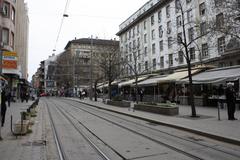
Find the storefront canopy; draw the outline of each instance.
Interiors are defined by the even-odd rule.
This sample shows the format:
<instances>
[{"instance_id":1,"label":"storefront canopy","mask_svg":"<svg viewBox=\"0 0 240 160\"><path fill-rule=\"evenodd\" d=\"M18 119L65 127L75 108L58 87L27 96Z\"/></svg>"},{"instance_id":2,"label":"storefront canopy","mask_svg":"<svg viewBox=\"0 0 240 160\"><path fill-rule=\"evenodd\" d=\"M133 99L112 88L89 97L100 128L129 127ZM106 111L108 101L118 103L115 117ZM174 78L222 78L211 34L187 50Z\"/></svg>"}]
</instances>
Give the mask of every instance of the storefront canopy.
<instances>
[{"instance_id":1,"label":"storefront canopy","mask_svg":"<svg viewBox=\"0 0 240 160\"><path fill-rule=\"evenodd\" d=\"M193 82L195 84L199 84L214 83L218 83L227 81L231 80L235 80L240 78L240 66L234 66L232 67L228 67L212 69L206 71L192 76ZM189 81L186 77L185 79L181 80L182 83L189 83Z\"/></svg>"},{"instance_id":2,"label":"storefront canopy","mask_svg":"<svg viewBox=\"0 0 240 160\"><path fill-rule=\"evenodd\" d=\"M166 75L160 75L158 76L152 77L143 81L142 81L137 84L140 86L157 86L157 85L159 81L160 80L164 77L168 76Z\"/></svg>"},{"instance_id":3,"label":"storefront canopy","mask_svg":"<svg viewBox=\"0 0 240 160\"><path fill-rule=\"evenodd\" d=\"M118 85L119 87L128 86L133 85L131 84L135 83L135 78L119 83ZM148 76L140 76L142 77L138 77L138 82L144 80L148 78Z\"/></svg>"}]
</instances>

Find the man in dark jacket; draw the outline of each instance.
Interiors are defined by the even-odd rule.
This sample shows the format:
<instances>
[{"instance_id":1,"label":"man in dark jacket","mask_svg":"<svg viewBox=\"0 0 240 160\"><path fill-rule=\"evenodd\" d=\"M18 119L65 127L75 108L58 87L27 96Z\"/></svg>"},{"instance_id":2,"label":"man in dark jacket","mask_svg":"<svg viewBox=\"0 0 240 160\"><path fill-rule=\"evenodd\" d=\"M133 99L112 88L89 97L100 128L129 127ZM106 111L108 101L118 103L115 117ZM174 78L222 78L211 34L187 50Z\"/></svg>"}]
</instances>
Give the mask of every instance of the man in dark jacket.
<instances>
[{"instance_id":1,"label":"man in dark jacket","mask_svg":"<svg viewBox=\"0 0 240 160\"><path fill-rule=\"evenodd\" d=\"M2 117L1 121L1 125L3 128L5 120L6 109L7 111L6 102L6 97L5 92L3 89L1 96L1 119Z\"/></svg>"},{"instance_id":2,"label":"man in dark jacket","mask_svg":"<svg viewBox=\"0 0 240 160\"><path fill-rule=\"evenodd\" d=\"M236 98L236 94L233 86L234 84L230 82L226 84L228 85L227 86L225 94L226 94L226 99L228 114L228 120L237 120L234 116L235 108Z\"/></svg>"}]
</instances>

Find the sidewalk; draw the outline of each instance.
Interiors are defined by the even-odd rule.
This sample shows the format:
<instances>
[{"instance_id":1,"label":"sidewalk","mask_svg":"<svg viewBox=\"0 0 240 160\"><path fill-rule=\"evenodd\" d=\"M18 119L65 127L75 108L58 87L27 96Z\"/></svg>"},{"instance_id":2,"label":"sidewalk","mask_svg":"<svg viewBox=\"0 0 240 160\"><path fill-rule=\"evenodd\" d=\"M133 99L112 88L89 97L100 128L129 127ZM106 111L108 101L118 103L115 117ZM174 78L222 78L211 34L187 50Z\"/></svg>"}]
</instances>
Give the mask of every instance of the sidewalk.
<instances>
[{"instance_id":1,"label":"sidewalk","mask_svg":"<svg viewBox=\"0 0 240 160\"><path fill-rule=\"evenodd\" d=\"M239 120L232 121L228 120L227 113L227 109L220 109L220 116L221 120L218 120L218 112L217 108L209 107L196 107L197 115L201 116L197 118L190 118L191 110L190 106L179 105L179 116L168 116L157 114L141 111L135 110L135 112L127 110L129 108L123 108L104 104L100 98L97 102L93 101L88 100L90 99L81 100L77 98L69 98L86 104L87 104L104 109L138 118L169 126L176 128L179 128L185 130L222 141L238 145L240 145L240 111L238 108L235 113L235 117ZM131 105L133 106L133 102Z\"/></svg>"},{"instance_id":2,"label":"sidewalk","mask_svg":"<svg viewBox=\"0 0 240 160\"><path fill-rule=\"evenodd\" d=\"M19 137L14 136L11 132L11 114L13 117L13 123L17 122L16 121L21 119L21 117L20 112L25 111L26 111L29 106L34 102L30 100L29 100L27 104L25 100L23 103L19 102L12 102L10 107L7 107L7 108L4 127L1 128L1 132L3 140L1 141L0 142L0 153L1 157L0 159L17 160L15 159L22 160L34 160L45 159L44 155L45 149L44 150L45 144L43 135L42 120L43 122L42 116L42 112L41 107L38 107L38 116L34 118L35 123L32 127L32 133L22 136L17 136Z\"/></svg>"}]
</instances>

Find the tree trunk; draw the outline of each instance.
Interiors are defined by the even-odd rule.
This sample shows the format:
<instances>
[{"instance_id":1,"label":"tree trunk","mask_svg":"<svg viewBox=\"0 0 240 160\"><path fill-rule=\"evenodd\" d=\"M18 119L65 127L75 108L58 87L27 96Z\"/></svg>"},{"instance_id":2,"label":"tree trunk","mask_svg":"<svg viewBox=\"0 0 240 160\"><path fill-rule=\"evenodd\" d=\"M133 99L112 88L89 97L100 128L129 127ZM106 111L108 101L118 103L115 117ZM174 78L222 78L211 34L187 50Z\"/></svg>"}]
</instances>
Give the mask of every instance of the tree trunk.
<instances>
[{"instance_id":1,"label":"tree trunk","mask_svg":"<svg viewBox=\"0 0 240 160\"><path fill-rule=\"evenodd\" d=\"M192 117L196 117L196 110L194 100L194 95L193 91L192 78L191 70L191 66L190 62L187 62L188 66L188 70L189 82L189 97L192 113Z\"/></svg>"}]
</instances>

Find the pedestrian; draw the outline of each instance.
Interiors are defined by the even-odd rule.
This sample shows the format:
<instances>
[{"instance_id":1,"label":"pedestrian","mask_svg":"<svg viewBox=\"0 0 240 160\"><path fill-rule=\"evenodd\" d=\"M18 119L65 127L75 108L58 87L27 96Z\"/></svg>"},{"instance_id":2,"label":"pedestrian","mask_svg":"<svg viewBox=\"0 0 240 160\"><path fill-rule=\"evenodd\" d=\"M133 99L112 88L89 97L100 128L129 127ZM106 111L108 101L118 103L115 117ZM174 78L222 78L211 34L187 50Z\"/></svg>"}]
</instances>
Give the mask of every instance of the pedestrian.
<instances>
[{"instance_id":1,"label":"pedestrian","mask_svg":"<svg viewBox=\"0 0 240 160\"><path fill-rule=\"evenodd\" d=\"M82 99L82 93L80 89L79 94L79 98Z\"/></svg>"},{"instance_id":2,"label":"pedestrian","mask_svg":"<svg viewBox=\"0 0 240 160\"><path fill-rule=\"evenodd\" d=\"M144 101L143 100L143 90L141 88L139 95L140 93L140 102Z\"/></svg>"},{"instance_id":3,"label":"pedestrian","mask_svg":"<svg viewBox=\"0 0 240 160\"><path fill-rule=\"evenodd\" d=\"M11 99L11 92L9 91L7 95L8 107L10 107Z\"/></svg>"},{"instance_id":4,"label":"pedestrian","mask_svg":"<svg viewBox=\"0 0 240 160\"><path fill-rule=\"evenodd\" d=\"M230 82L226 84L228 85L227 86L225 94L226 94L226 99L228 114L228 120L237 120L234 116L235 109L236 95L235 91L233 85L234 87L234 84Z\"/></svg>"},{"instance_id":5,"label":"pedestrian","mask_svg":"<svg viewBox=\"0 0 240 160\"><path fill-rule=\"evenodd\" d=\"M27 90L25 94L25 99L28 104L29 97L29 94Z\"/></svg>"},{"instance_id":6,"label":"pedestrian","mask_svg":"<svg viewBox=\"0 0 240 160\"><path fill-rule=\"evenodd\" d=\"M5 116L7 108L6 105L6 99L5 90L2 90L1 97L1 119L2 117L1 121L1 125L3 128L5 121Z\"/></svg>"}]
</instances>

